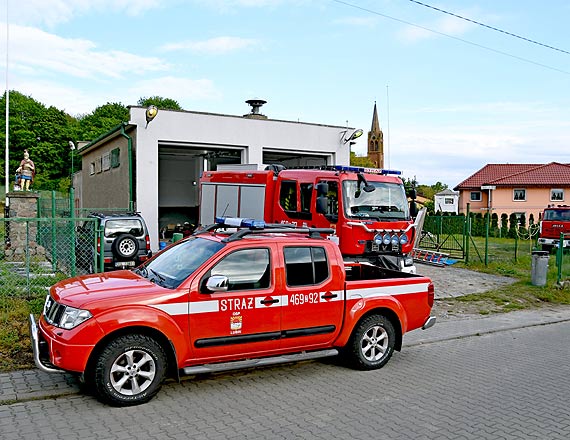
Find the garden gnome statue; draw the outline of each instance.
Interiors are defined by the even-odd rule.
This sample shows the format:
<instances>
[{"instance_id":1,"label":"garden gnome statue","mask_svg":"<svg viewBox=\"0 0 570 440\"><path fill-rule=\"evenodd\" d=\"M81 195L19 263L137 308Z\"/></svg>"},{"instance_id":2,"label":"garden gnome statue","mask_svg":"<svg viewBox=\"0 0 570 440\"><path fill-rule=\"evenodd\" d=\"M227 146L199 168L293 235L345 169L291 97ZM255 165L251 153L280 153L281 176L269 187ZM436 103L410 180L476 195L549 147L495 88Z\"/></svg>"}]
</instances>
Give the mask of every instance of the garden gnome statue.
<instances>
[{"instance_id":1,"label":"garden gnome statue","mask_svg":"<svg viewBox=\"0 0 570 440\"><path fill-rule=\"evenodd\" d=\"M21 184L21 189L28 191L30 186L33 181L33 178L35 174L35 166L33 161L29 158L29 154L27 150L24 150L24 159L21 161L20 166L15 172L20 174Z\"/></svg>"}]
</instances>

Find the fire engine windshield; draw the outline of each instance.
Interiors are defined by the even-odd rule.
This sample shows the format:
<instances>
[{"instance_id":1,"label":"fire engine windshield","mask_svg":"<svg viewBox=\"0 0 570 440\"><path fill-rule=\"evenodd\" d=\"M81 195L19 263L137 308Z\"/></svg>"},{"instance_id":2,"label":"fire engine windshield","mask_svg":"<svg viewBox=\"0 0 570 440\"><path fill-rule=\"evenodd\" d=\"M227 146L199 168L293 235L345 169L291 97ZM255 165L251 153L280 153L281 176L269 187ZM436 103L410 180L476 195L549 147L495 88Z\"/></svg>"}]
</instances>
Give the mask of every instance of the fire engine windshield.
<instances>
[{"instance_id":1,"label":"fire engine windshield","mask_svg":"<svg viewBox=\"0 0 570 440\"><path fill-rule=\"evenodd\" d=\"M545 210L543 220L550 221L570 221L570 210L559 210L551 209L549 210Z\"/></svg>"},{"instance_id":2,"label":"fire engine windshield","mask_svg":"<svg viewBox=\"0 0 570 440\"><path fill-rule=\"evenodd\" d=\"M164 287L173 289L178 287L184 280L224 246L225 244L202 238L190 238L179 243L161 252L154 258L147 263L134 270L136 273L150 280L155 283Z\"/></svg>"},{"instance_id":3,"label":"fire engine windshield","mask_svg":"<svg viewBox=\"0 0 570 440\"><path fill-rule=\"evenodd\" d=\"M347 218L353 218L368 219L380 221L386 221L409 220L409 212L406 195L403 186L395 183L389 183L368 181L366 186L361 182L354 180L345 180L343 183L343 197L345 214Z\"/></svg>"}]
</instances>

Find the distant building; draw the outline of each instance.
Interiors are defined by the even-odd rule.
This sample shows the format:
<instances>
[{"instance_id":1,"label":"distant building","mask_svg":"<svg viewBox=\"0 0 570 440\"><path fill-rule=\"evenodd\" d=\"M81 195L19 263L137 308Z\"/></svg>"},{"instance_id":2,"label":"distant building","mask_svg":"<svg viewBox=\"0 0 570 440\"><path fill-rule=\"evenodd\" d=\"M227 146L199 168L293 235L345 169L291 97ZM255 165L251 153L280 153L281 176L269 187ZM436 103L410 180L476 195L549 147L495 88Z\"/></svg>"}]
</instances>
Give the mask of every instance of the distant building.
<instances>
[{"instance_id":1,"label":"distant building","mask_svg":"<svg viewBox=\"0 0 570 440\"><path fill-rule=\"evenodd\" d=\"M524 214L527 220L532 213L534 218L538 222L539 214L547 205L570 204L570 165L553 162L546 164L489 164L484 167L466 179L454 188L460 193L459 200L459 212L466 212L467 203L469 203L471 212L484 211L490 209L500 217L503 213L509 215L513 213L519 216Z\"/></svg>"},{"instance_id":2,"label":"distant building","mask_svg":"<svg viewBox=\"0 0 570 440\"><path fill-rule=\"evenodd\" d=\"M250 100L251 113L241 116L185 111L158 110L153 119L143 107L131 106L129 120L78 149L82 162L82 171L75 174L74 183L78 193L76 203L77 207L94 209L131 208L141 213L145 219L151 235L151 248L158 250L159 230L167 225L188 222L196 224L198 219L199 195L199 177L204 170L216 170L219 165L254 164L257 168L269 163L291 166L349 165L351 151L346 135L355 129L339 126L270 119L259 111L265 100Z\"/></svg>"},{"instance_id":3,"label":"distant building","mask_svg":"<svg viewBox=\"0 0 570 440\"><path fill-rule=\"evenodd\" d=\"M459 192L450 189L446 189L436 194L435 193L434 206L434 211L443 213L447 212L451 213L458 214L459 210Z\"/></svg>"}]
</instances>

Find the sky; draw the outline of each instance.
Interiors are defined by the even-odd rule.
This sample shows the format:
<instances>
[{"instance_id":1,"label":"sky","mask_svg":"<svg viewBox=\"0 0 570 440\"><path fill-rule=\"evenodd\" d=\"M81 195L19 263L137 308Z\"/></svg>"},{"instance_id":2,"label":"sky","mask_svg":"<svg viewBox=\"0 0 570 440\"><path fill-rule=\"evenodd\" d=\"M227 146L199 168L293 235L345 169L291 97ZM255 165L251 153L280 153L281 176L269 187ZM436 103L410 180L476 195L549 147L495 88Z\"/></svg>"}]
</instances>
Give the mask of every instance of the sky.
<instances>
[{"instance_id":1,"label":"sky","mask_svg":"<svg viewBox=\"0 0 570 440\"><path fill-rule=\"evenodd\" d=\"M185 110L238 115L249 113L248 99L257 98L267 100L261 111L268 118L361 128L366 132L351 149L364 156L375 102L385 141L385 168L401 170L406 178L415 178L419 184L446 183L451 189L488 163L570 163L570 3L566 0L463 0L459 1L407 0L4 0L0 2L0 60L5 86L75 116L86 114L107 103L137 104L138 98L158 95L176 100Z\"/></svg>"}]
</instances>

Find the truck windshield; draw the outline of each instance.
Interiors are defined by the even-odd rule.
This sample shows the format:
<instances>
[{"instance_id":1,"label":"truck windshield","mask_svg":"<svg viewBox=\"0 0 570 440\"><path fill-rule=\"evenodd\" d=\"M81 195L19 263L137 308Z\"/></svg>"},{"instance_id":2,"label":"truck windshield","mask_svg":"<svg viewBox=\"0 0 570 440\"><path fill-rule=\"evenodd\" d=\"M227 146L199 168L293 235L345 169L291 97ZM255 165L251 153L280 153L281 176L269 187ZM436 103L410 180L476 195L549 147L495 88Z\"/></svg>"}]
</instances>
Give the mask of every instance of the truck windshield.
<instances>
[{"instance_id":1,"label":"truck windshield","mask_svg":"<svg viewBox=\"0 0 570 440\"><path fill-rule=\"evenodd\" d=\"M146 264L134 270L136 273L164 287L168 288L175 289L197 269L224 246L225 244L202 238L197 238L193 237L179 243L161 252L153 259Z\"/></svg>"},{"instance_id":2,"label":"truck windshield","mask_svg":"<svg viewBox=\"0 0 570 440\"><path fill-rule=\"evenodd\" d=\"M345 180L343 183L343 197L345 214L347 218L363 218L381 221L409 220L409 211L405 191L402 185L391 183L378 182L368 181L368 184L374 186L374 190L368 192L364 191L362 182L360 186L356 180Z\"/></svg>"},{"instance_id":3,"label":"truck windshield","mask_svg":"<svg viewBox=\"0 0 570 440\"><path fill-rule=\"evenodd\" d=\"M552 221L570 221L570 210L545 210L543 220Z\"/></svg>"}]
</instances>

